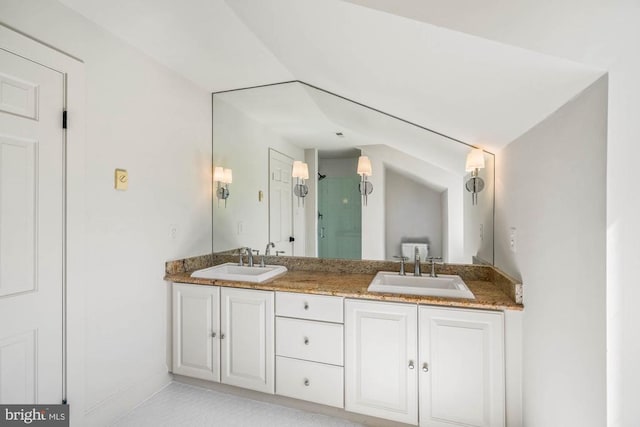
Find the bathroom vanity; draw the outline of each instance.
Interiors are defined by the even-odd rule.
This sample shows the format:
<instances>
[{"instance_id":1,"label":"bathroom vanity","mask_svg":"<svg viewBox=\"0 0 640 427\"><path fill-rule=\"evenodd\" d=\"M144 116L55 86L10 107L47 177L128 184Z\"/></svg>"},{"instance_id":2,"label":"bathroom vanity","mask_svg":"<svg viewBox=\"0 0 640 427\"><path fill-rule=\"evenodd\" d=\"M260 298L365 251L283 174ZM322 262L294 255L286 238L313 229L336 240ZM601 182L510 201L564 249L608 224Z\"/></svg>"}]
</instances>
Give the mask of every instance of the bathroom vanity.
<instances>
[{"instance_id":1,"label":"bathroom vanity","mask_svg":"<svg viewBox=\"0 0 640 427\"><path fill-rule=\"evenodd\" d=\"M505 313L522 310L520 285L491 266L439 265L439 274L456 273L462 277L476 298L462 299L368 292L367 288L377 271L397 268L397 263L374 261L319 260L288 257L269 257L268 264L279 263L288 267L287 273L263 283L215 280L191 277L192 271L231 261L236 258L226 255L210 255L167 263L166 280L172 283L173 331L173 373L341 408L353 412L409 424L425 426L504 426L506 417L505 368Z\"/></svg>"}]
</instances>

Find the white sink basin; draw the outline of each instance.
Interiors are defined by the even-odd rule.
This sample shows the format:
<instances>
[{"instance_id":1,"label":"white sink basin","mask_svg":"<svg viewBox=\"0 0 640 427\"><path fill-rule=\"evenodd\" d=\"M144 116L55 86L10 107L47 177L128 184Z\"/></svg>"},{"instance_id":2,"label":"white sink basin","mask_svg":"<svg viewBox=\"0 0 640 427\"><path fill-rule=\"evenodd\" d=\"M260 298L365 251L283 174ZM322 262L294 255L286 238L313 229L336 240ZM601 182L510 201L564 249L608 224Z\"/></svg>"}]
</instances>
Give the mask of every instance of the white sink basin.
<instances>
[{"instance_id":1,"label":"white sink basin","mask_svg":"<svg viewBox=\"0 0 640 427\"><path fill-rule=\"evenodd\" d=\"M382 271L377 273L367 289L370 292L405 294L428 296L458 298L475 299L474 295L460 277L456 275L438 275L438 277L420 276L407 275L405 276L400 275L396 272L384 272Z\"/></svg>"},{"instance_id":2,"label":"white sink basin","mask_svg":"<svg viewBox=\"0 0 640 427\"><path fill-rule=\"evenodd\" d=\"M236 281L240 281L256 283L262 283L273 278L286 273L287 269L285 266L273 265L267 265L264 267L252 266L254 267L244 266L240 266L235 263L226 263L203 269L192 272L191 277L197 278Z\"/></svg>"}]
</instances>

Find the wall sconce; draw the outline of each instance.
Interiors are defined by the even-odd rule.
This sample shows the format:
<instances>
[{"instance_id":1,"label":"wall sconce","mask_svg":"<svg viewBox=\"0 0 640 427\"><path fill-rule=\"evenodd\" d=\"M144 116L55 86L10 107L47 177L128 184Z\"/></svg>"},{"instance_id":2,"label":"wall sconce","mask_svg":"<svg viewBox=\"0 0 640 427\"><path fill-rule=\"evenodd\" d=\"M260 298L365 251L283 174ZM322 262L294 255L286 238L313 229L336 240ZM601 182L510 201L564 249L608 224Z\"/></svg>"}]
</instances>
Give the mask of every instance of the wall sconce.
<instances>
[{"instance_id":1,"label":"wall sconce","mask_svg":"<svg viewBox=\"0 0 640 427\"><path fill-rule=\"evenodd\" d=\"M298 198L298 206L300 206L300 201L301 199L304 206L304 199L308 193L308 187L304 182L309 178L308 167L307 163L300 161L294 161L293 166L292 173L292 177L296 179L296 184L294 187L294 193Z\"/></svg>"},{"instance_id":2,"label":"wall sconce","mask_svg":"<svg viewBox=\"0 0 640 427\"><path fill-rule=\"evenodd\" d=\"M367 181L367 177L372 176L372 168L370 160L367 156L360 156L358 160L357 173L361 176L361 180L359 184L359 189L362 199L363 206L367 206L368 196L373 190L373 186L371 182Z\"/></svg>"},{"instance_id":3,"label":"wall sconce","mask_svg":"<svg viewBox=\"0 0 640 427\"><path fill-rule=\"evenodd\" d=\"M218 206L221 198L225 201L225 207L226 209L227 200L230 195L229 186L232 182L232 170L219 167L215 167L214 170L213 181L217 183L217 187L216 194L218 201Z\"/></svg>"},{"instance_id":4,"label":"wall sconce","mask_svg":"<svg viewBox=\"0 0 640 427\"><path fill-rule=\"evenodd\" d=\"M466 190L472 193L472 204L477 206L477 194L483 190L485 185L483 179L478 176L479 169L481 169L485 167L484 155L483 150L479 148L474 148L467 155L465 168L467 172L471 172L471 176L465 185Z\"/></svg>"}]
</instances>

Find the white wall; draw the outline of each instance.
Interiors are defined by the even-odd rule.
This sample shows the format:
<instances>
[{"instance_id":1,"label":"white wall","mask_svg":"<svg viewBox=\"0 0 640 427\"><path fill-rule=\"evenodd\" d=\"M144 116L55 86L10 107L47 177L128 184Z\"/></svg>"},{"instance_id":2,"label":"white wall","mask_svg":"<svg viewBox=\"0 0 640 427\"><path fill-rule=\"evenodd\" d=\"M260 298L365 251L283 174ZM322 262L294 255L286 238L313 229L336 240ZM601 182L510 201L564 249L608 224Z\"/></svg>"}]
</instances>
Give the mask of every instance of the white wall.
<instances>
[{"instance_id":1,"label":"white wall","mask_svg":"<svg viewBox=\"0 0 640 427\"><path fill-rule=\"evenodd\" d=\"M304 255L314 257L318 256L318 177L318 164L319 162L317 149L304 149L305 161L308 165L309 175L309 179L307 183L309 189L309 193L306 198L305 203L305 248Z\"/></svg>"},{"instance_id":2,"label":"white wall","mask_svg":"<svg viewBox=\"0 0 640 427\"><path fill-rule=\"evenodd\" d=\"M393 260L393 256L401 254L401 243L412 242L429 243L429 256L442 257L442 231L443 227L442 216L442 200L441 191L437 191L387 167L385 174L385 207L386 259Z\"/></svg>"},{"instance_id":3,"label":"white wall","mask_svg":"<svg viewBox=\"0 0 640 427\"><path fill-rule=\"evenodd\" d=\"M229 104L214 96L213 113L214 118L213 133L213 165L233 169L233 182L230 186L230 195L225 209L225 203L214 198L213 209L213 251L222 251L246 246L263 251L269 239L269 147L296 160L304 160L304 150L282 139L278 135ZM294 195L293 208L293 216L296 241L295 249L304 250L304 207L298 207L297 200ZM258 191L263 191L264 198L259 202Z\"/></svg>"},{"instance_id":4,"label":"white wall","mask_svg":"<svg viewBox=\"0 0 640 427\"><path fill-rule=\"evenodd\" d=\"M465 262L471 263L474 256L486 262L494 263L494 246L493 242L494 230L494 214L495 178L494 174L495 168L495 160L494 156L485 153L485 168L479 170L478 176L484 180L485 188L477 194L477 204L473 206L471 193L465 190L463 195L464 215L464 244ZM469 172L464 179L465 183L472 176Z\"/></svg>"},{"instance_id":5,"label":"white wall","mask_svg":"<svg viewBox=\"0 0 640 427\"><path fill-rule=\"evenodd\" d=\"M84 403L70 400L75 426L104 425L130 408L169 379L167 372L167 287L163 280L164 262L169 259L205 253L211 251L210 232L210 94L205 90L195 86L56 2L40 0L1 0L0 5L0 21L84 61L86 77L86 169L85 173L86 227L85 343L84 348L72 347L69 352L84 352ZM113 190L114 168L126 168L129 173L129 190L123 193ZM177 226L176 239L170 238L170 223Z\"/></svg>"},{"instance_id":6,"label":"white wall","mask_svg":"<svg viewBox=\"0 0 640 427\"><path fill-rule=\"evenodd\" d=\"M606 245L605 198L607 116L607 81L605 76L582 94L497 154L496 265L508 273L524 280L523 355L523 402L524 426L563 426L600 427L606 424L605 269ZM509 243L509 227L516 227L516 253L510 252Z\"/></svg>"},{"instance_id":7,"label":"white wall","mask_svg":"<svg viewBox=\"0 0 640 427\"><path fill-rule=\"evenodd\" d=\"M323 158L320 154L319 163L319 167L318 171L322 174L331 177L356 177L358 157L350 158Z\"/></svg>"},{"instance_id":8,"label":"white wall","mask_svg":"<svg viewBox=\"0 0 640 427\"><path fill-rule=\"evenodd\" d=\"M446 203L446 221L442 221L446 229L442 235L448 240L442 244L444 262L453 263L470 263L472 259L466 259L464 253L464 240L463 183L462 176L449 172L420 159L391 148L385 145L371 145L362 147L362 153L371 159L373 171L373 176L368 179L373 183L374 192L369 198L369 206L363 210L362 246L364 259L385 259L385 213L384 202L385 178L384 174L375 171L383 171L388 166L405 172L416 180L425 182L434 187L447 192L447 197L442 201ZM365 258L365 250L369 256Z\"/></svg>"}]
</instances>

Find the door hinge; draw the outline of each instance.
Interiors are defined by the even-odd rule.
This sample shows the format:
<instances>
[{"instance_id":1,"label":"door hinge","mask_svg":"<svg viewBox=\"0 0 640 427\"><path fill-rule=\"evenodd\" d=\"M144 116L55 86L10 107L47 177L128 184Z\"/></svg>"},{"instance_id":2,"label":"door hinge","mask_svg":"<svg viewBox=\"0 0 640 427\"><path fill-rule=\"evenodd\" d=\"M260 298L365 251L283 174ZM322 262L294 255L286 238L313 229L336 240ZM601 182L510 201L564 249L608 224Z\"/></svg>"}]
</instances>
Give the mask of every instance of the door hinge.
<instances>
[{"instance_id":1,"label":"door hinge","mask_svg":"<svg viewBox=\"0 0 640 427\"><path fill-rule=\"evenodd\" d=\"M65 110L62 115L62 127L63 129L67 129L67 111Z\"/></svg>"}]
</instances>

